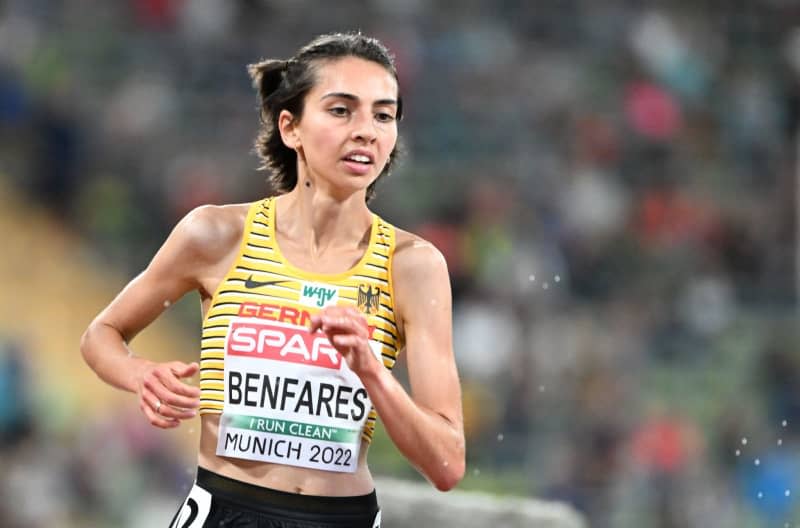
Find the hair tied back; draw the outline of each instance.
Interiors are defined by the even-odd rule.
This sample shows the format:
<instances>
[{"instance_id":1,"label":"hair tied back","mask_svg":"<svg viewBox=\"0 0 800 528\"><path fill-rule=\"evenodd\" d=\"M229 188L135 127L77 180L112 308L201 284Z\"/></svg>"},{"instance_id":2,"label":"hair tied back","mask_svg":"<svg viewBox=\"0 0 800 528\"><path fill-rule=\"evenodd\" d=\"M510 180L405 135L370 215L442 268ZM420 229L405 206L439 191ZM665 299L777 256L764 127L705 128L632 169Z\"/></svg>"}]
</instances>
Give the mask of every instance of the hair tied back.
<instances>
[{"instance_id":1,"label":"hair tied back","mask_svg":"<svg viewBox=\"0 0 800 528\"><path fill-rule=\"evenodd\" d=\"M257 63L248 65L247 69L256 90L262 103L265 107L269 107L268 101L269 97L279 89L282 82L292 60L267 59Z\"/></svg>"}]
</instances>

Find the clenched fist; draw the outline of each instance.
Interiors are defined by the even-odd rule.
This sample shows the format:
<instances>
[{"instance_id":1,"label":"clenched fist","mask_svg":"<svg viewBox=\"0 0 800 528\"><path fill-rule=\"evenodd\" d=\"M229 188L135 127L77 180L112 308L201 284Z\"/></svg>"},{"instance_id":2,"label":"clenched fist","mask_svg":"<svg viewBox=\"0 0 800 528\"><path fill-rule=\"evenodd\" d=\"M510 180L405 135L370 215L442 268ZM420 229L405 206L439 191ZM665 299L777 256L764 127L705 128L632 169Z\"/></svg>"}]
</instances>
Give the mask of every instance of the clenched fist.
<instances>
[{"instance_id":1,"label":"clenched fist","mask_svg":"<svg viewBox=\"0 0 800 528\"><path fill-rule=\"evenodd\" d=\"M345 360L352 371L360 377L366 374L373 373L378 368L383 368L382 364L373 353L369 344L369 330L366 318L356 309L352 307L330 306L322 309L318 314L311 316L310 332L313 333L320 330L325 333L331 344Z\"/></svg>"}]
</instances>

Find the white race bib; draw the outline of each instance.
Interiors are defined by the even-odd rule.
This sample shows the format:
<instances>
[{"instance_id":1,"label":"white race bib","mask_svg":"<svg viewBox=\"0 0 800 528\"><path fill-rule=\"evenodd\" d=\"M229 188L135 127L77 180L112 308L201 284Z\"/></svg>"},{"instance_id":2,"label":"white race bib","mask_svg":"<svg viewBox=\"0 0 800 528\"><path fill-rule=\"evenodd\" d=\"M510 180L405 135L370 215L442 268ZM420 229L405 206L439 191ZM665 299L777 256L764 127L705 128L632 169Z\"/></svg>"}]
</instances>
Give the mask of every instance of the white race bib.
<instances>
[{"instance_id":1,"label":"white race bib","mask_svg":"<svg viewBox=\"0 0 800 528\"><path fill-rule=\"evenodd\" d=\"M231 320L225 346L224 377L225 394L224 407L220 422L217 450L218 455L340 472L356 472L362 431L372 405L360 380L350 369L322 332L312 334L304 327L263 319L240 317ZM380 360L379 347L371 342L371 348Z\"/></svg>"}]
</instances>

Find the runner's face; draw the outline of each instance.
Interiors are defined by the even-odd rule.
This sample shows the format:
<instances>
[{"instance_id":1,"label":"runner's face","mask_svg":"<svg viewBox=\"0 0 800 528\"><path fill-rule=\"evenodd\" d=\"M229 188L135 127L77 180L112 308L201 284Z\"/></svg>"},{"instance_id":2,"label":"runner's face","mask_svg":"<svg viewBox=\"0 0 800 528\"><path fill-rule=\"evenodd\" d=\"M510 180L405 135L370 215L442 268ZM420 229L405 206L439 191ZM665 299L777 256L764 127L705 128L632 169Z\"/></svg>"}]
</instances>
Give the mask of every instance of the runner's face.
<instances>
[{"instance_id":1,"label":"runner's face","mask_svg":"<svg viewBox=\"0 0 800 528\"><path fill-rule=\"evenodd\" d=\"M382 172L397 141L397 109L398 87L394 76L380 64L355 57L348 57L323 63L318 68L316 85L307 94L302 118L293 128L300 165L304 165L310 179L318 185L349 194L366 189Z\"/></svg>"}]
</instances>

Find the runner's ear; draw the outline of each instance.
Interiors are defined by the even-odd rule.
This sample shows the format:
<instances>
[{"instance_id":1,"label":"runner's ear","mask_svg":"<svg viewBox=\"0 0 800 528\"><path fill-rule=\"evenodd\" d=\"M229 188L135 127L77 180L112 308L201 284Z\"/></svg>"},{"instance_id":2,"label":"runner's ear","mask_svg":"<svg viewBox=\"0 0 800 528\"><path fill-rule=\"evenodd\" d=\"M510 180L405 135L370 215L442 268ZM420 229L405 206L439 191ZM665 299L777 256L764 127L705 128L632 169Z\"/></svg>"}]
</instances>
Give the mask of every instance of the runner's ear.
<instances>
[{"instance_id":1,"label":"runner's ear","mask_svg":"<svg viewBox=\"0 0 800 528\"><path fill-rule=\"evenodd\" d=\"M289 111L284 109L279 115L278 120L278 126L283 143L289 148L295 150L299 149L302 145L300 139L297 129L297 122Z\"/></svg>"}]
</instances>

